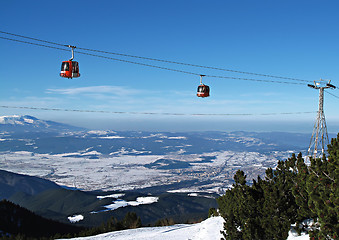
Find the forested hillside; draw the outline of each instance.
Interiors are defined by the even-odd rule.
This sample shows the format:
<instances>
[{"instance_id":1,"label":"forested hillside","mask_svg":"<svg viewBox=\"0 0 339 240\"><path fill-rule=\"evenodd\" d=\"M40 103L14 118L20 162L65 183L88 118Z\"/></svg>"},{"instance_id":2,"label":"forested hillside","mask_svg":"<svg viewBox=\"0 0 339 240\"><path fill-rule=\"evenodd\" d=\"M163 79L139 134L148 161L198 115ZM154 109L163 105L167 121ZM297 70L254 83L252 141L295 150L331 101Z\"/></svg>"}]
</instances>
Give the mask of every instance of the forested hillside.
<instances>
[{"instance_id":1,"label":"forested hillside","mask_svg":"<svg viewBox=\"0 0 339 240\"><path fill-rule=\"evenodd\" d=\"M52 220L49 220L37 215L30 211L6 200L2 200L0 203L0 239L12 239L16 236L18 236L18 239L25 239L28 237L32 239L38 239L43 237L50 238L55 236L59 236L65 235L72 236L79 233L85 229L72 225L60 223Z\"/></svg>"},{"instance_id":2,"label":"forested hillside","mask_svg":"<svg viewBox=\"0 0 339 240\"><path fill-rule=\"evenodd\" d=\"M295 223L298 231L306 230L308 226L301 224L305 219L313 219L313 224L308 228L311 239L337 239L339 235L339 190L338 186L339 174L339 133L337 138L332 139L331 143L328 147L328 156L325 156L321 159L310 159L310 164L305 164L301 152L297 157L294 153L290 158L285 161L279 161L276 169L267 168L265 179L257 178L250 187L246 182L246 176L243 171L239 170L234 177L235 182L232 189L228 190L225 195L218 199L220 211L225 220L224 231L224 237L227 239L286 239L291 225Z\"/></svg>"},{"instance_id":3,"label":"forested hillside","mask_svg":"<svg viewBox=\"0 0 339 240\"><path fill-rule=\"evenodd\" d=\"M99 227L85 228L72 224L66 224L44 218L20 206L3 199L0 203L0 239L8 239L6 240L19 239L25 240L34 239L55 239L63 237L67 238L81 236L89 236L102 233L120 230L136 228L141 227L141 220L134 212L128 212L123 219L119 221L113 217L106 222L103 222Z\"/></svg>"},{"instance_id":4,"label":"forested hillside","mask_svg":"<svg viewBox=\"0 0 339 240\"><path fill-rule=\"evenodd\" d=\"M4 199L8 199L10 197L14 194L19 192L24 193L30 195L35 195L43 192L47 190L56 189L62 188L55 183L42 178L32 176L24 175L6 171L0 169L0 190L1 188L0 196L0 200Z\"/></svg>"}]
</instances>

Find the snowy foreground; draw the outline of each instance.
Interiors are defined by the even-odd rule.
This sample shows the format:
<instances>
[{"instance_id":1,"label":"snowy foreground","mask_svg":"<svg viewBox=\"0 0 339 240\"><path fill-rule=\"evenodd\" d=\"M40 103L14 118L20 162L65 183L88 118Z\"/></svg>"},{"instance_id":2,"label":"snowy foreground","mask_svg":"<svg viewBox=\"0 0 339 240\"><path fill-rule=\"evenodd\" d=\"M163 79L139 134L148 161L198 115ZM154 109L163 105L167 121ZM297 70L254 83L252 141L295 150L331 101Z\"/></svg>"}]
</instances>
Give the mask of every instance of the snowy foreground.
<instances>
[{"instance_id":1,"label":"snowy foreground","mask_svg":"<svg viewBox=\"0 0 339 240\"><path fill-rule=\"evenodd\" d=\"M150 227L127 230L112 232L89 237L77 238L75 239L82 240L91 240L89 239L98 240L163 240L219 240L222 238L222 234L220 232L223 228L223 223L224 221L222 217L212 217L200 223L196 224L179 224L171 226L161 227ZM304 240L309 239L308 235L297 236L297 234L290 232L288 240Z\"/></svg>"}]
</instances>

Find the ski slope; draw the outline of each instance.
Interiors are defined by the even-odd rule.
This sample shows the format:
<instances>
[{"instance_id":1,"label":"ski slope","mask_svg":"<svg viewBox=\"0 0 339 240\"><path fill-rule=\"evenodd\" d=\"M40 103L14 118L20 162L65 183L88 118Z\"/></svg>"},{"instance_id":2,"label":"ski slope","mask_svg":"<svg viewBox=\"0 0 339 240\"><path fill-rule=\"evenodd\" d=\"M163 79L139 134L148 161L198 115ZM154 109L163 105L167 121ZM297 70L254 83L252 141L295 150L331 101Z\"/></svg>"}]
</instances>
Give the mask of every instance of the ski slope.
<instances>
[{"instance_id":1,"label":"ski slope","mask_svg":"<svg viewBox=\"0 0 339 240\"><path fill-rule=\"evenodd\" d=\"M151 240L215 240L219 240L222 238L222 234L220 232L223 228L224 221L222 217L212 217L200 223L196 224L179 224L171 226L159 227L149 227L134 229L113 232L102 234L95 236L76 238L74 239L81 240ZM290 232L289 235L288 240L308 240L310 236L306 235L298 236L294 233Z\"/></svg>"}]
</instances>

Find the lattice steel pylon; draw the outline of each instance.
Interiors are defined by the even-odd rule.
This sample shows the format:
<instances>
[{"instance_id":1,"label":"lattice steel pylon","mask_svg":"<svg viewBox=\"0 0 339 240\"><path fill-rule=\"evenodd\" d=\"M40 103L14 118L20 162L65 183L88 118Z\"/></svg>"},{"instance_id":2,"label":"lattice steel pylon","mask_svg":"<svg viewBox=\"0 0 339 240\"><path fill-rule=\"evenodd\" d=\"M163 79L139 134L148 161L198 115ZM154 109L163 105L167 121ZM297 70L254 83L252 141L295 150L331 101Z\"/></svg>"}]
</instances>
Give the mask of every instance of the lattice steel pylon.
<instances>
[{"instance_id":1,"label":"lattice steel pylon","mask_svg":"<svg viewBox=\"0 0 339 240\"><path fill-rule=\"evenodd\" d=\"M334 89L336 88L334 85L330 84L330 80L327 81L325 80L320 79L320 81L314 81L314 85L310 84L308 84L308 86L315 89L319 89L319 107L316 120L313 131L310 143L308 150L308 157L312 157L315 159L320 157L321 158L325 152L328 144L329 144L329 141L325 117L323 105L324 105L324 89L330 88Z\"/></svg>"}]
</instances>

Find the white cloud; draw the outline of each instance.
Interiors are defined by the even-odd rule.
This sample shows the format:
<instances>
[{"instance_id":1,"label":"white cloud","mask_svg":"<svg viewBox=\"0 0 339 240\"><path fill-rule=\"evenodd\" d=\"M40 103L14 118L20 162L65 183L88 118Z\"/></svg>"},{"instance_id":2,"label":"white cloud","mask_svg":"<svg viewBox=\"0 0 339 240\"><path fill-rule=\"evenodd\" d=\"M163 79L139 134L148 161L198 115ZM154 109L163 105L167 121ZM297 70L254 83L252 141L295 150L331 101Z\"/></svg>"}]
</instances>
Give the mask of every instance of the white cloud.
<instances>
[{"instance_id":1,"label":"white cloud","mask_svg":"<svg viewBox=\"0 0 339 240\"><path fill-rule=\"evenodd\" d=\"M103 94L122 95L126 96L127 95L132 95L137 94L141 92L140 90L119 86L110 86L104 85L102 86L98 86L78 87L73 88L55 89L48 89L47 88L46 93L51 93L67 95L91 94L95 94L95 95L99 94Z\"/></svg>"}]
</instances>

